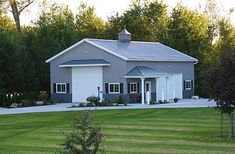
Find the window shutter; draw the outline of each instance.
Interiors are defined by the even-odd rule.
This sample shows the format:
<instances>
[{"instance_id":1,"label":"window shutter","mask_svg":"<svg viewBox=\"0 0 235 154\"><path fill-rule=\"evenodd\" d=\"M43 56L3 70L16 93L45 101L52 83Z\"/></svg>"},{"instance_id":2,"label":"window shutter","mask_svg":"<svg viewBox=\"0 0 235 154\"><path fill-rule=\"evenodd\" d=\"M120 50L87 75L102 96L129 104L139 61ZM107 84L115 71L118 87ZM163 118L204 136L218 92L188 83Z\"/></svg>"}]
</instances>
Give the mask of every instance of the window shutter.
<instances>
[{"instance_id":1,"label":"window shutter","mask_svg":"<svg viewBox=\"0 0 235 154\"><path fill-rule=\"evenodd\" d=\"M120 83L120 93L123 93L123 83Z\"/></svg>"},{"instance_id":2,"label":"window shutter","mask_svg":"<svg viewBox=\"0 0 235 154\"><path fill-rule=\"evenodd\" d=\"M127 88L129 94L130 92L130 83L128 83Z\"/></svg>"},{"instance_id":3,"label":"window shutter","mask_svg":"<svg viewBox=\"0 0 235 154\"><path fill-rule=\"evenodd\" d=\"M194 88L194 84L192 79L191 81L191 90L195 89Z\"/></svg>"},{"instance_id":4,"label":"window shutter","mask_svg":"<svg viewBox=\"0 0 235 154\"><path fill-rule=\"evenodd\" d=\"M105 83L105 92L108 93L109 93L108 88L108 83Z\"/></svg>"},{"instance_id":5,"label":"window shutter","mask_svg":"<svg viewBox=\"0 0 235 154\"><path fill-rule=\"evenodd\" d=\"M140 90L139 81L138 83L137 81L137 91L139 94Z\"/></svg>"},{"instance_id":6,"label":"window shutter","mask_svg":"<svg viewBox=\"0 0 235 154\"><path fill-rule=\"evenodd\" d=\"M69 83L66 83L66 93L70 93L70 90Z\"/></svg>"},{"instance_id":7,"label":"window shutter","mask_svg":"<svg viewBox=\"0 0 235 154\"><path fill-rule=\"evenodd\" d=\"M56 93L56 83L53 83L53 92Z\"/></svg>"},{"instance_id":8,"label":"window shutter","mask_svg":"<svg viewBox=\"0 0 235 154\"><path fill-rule=\"evenodd\" d=\"M184 79L184 90L186 90L186 81Z\"/></svg>"}]
</instances>

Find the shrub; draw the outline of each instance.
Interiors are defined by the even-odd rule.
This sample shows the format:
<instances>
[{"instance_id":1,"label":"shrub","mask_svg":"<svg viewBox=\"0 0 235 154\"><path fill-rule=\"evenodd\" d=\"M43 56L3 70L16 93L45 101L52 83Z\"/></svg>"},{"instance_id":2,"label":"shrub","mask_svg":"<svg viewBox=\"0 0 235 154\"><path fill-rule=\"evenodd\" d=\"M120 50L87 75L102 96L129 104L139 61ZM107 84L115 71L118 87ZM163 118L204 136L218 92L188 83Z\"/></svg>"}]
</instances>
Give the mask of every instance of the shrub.
<instances>
[{"instance_id":1,"label":"shrub","mask_svg":"<svg viewBox=\"0 0 235 154\"><path fill-rule=\"evenodd\" d=\"M59 153L66 154L95 154L98 152L105 153L103 147L102 149L101 145L104 140L104 135L101 130L101 127L94 123L91 117L91 112L89 111L84 111L83 117L79 114L75 117L75 121L74 121L72 133L66 135L65 143L61 144L61 145L63 149L59 151Z\"/></svg>"},{"instance_id":2,"label":"shrub","mask_svg":"<svg viewBox=\"0 0 235 154\"><path fill-rule=\"evenodd\" d=\"M151 100L150 103L150 105L158 104L156 102Z\"/></svg>"},{"instance_id":3,"label":"shrub","mask_svg":"<svg viewBox=\"0 0 235 154\"><path fill-rule=\"evenodd\" d=\"M103 101L99 103L99 106L110 106L111 103L108 101Z\"/></svg>"},{"instance_id":4,"label":"shrub","mask_svg":"<svg viewBox=\"0 0 235 154\"><path fill-rule=\"evenodd\" d=\"M77 106L81 107L85 107L88 106L84 103L81 103ZM76 107L76 105L73 106Z\"/></svg>"},{"instance_id":5,"label":"shrub","mask_svg":"<svg viewBox=\"0 0 235 154\"><path fill-rule=\"evenodd\" d=\"M47 91L40 91L40 93L38 97L39 100L45 102L49 101L48 100L48 95Z\"/></svg>"},{"instance_id":6,"label":"shrub","mask_svg":"<svg viewBox=\"0 0 235 154\"><path fill-rule=\"evenodd\" d=\"M89 96L91 97L87 97L86 100L91 103L96 105L97 107L99 104L99 102L100 98L95 96Z\"/></svg>"},{"instance_id":7,"label":"shrub","mask_svg":"<svg viewBox=\"0 0 235 154\"><path fill-rule=\"evenodd\" d=\"M179 101L181 99L178 98L174 98L174 101L175 103Z\"/></svg>"},{"instance_id":8,"label":"shrub","mask_svg":"<svg viewBox=\"0 0 235 154\"><path fill-rule=\"evenodd\" d=\"M96 105L93 103L87 103L86 106L88 107L92 107Z\"/></svg>"},{"instance_id":9,"label":"shrub","mask_svg":"<svg viewBox=\"0 0 235 154\"><path fill-rule=\"evenodd\" d=\"M22 100L21 101L22 105L25 107L29 106L33 106L35 104L33 102L35 101L28 99L24 99Z\"/></svg>"},{"instance_id":10,"label":"shrub","mask_svg":"<svg viewBox=\"0 0 235 154\"><path fill-rule=\"evenodd\" d=\"M164 102L161 100L159 100L159 104L163 104Z\"/></svg>"},{"instance_id":11,"label":"shrub","mask_svg":"<svg viewBox=\"0 0 235 154\"><path fill-rule=\"evenodd\" d=\"M164 100L164 103L170 103L166 100Z\"/></svg>"},{"instance_id":12,"label":"shrub","mask_svg":"<svg viewBox=\"0 0 235 154\"><path fill-rule=\"evenodd\" d=\"M124 100L122 96L120 95L117 100L117 101L118 104L122 104L126 106L127 104Z\"/></svg>"},{"instance_id":13,"label":"shrub","mask_svg":"<svg viewBox=\"0 0 235 154\"><path fill-rule=\"evenodd\" d=\"M6 98L5 94L1 93L0 94L0 105L1 107L5 107L5 104Z\"/></svg>"}]
</instances>

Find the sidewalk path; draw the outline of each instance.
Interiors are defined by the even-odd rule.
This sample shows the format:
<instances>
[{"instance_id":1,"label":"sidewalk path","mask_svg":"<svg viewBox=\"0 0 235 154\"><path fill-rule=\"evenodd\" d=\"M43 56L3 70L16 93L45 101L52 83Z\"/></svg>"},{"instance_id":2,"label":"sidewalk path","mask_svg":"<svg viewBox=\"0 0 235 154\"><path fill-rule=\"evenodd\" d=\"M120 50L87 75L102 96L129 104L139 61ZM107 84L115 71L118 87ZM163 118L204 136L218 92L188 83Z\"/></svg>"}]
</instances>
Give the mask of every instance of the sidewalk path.
<instances>
[{"instance_id":1,"label":"sidewalk path","mask_svg":"<svg viewBox=\"0 0 235 154\"><path fill-rule=\"evenodd\" d=\"M0 108L0 114L15 114L26 113L45 112L52 112L65 111L84 110L101 110L120 109L132 109L151 108L193 108L208 107L212 107L216 106L216 103L213 101L208 101L208 99L184 99L180 100L176 103L161 104L151 105L133 104L129 104L126 106L120 106L100 107L83 107L71 108L72 103L63 103L51 105L41 106L28 107L18 108L8 109L4 108Z\"/></svg>"}]
</instances>

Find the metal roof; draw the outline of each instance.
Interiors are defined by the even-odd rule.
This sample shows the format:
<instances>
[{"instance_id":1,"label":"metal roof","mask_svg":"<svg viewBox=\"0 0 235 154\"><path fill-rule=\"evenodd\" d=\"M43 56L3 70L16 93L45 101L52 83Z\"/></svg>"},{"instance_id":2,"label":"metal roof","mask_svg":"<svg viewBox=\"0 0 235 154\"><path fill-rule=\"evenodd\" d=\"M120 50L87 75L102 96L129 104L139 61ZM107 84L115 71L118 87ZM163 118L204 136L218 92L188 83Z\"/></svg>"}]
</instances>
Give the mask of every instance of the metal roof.
<instances>
[{"instance_id":1,"label":"metal roof","mask_svg":"<svg viewBox=\"0 0 235 154\"><path fill-rule=\"evenodd\" d=\"M116 54L126 58L126 60L135 61L184 61L197 62L198 60L194 58L176 50L160 43L156 42L148 42L132 41L126 42L115 40L95 39L87 39L87 42L101 47L104 49L108 49L106 50L111 51Z\"/></svg>"},{"instance_id":2,"label":"metal roof","mask_svg":"<svg viewBox=\"0 0 235 154\"><path fill-rule=\"evenodd\" d=\"M155 77L163 75L168 75L168 73L161 72L151 68L144 66L137 66L135 67L125 75L126 78L139 77Z\"/></svg>"},{"instance_id":3,"label":"metal roof","mask_svg":"<svg viewBox=\"0 0 235 154\"><path fill-rule=\"evenodd\" d=\"M74 60L68 61L59 65L59 67L72 67L87 66L109 66L110 64L110 63L102 59L88 59L86 60Z\"/></svg>"},{"instance_id":4,"label":"metal roof","mask_svg":"<svg viewBox=\"0 0 235 154\"><path fill-rule=\"evenodd\" d=\"M129 33L125 28L118 34L123 35L131 35L130 31Z\"/></svg>"},{"instance_id":5,"label":"metal roof","mask_svg":"<svg viewBox=\"0 0 235 154\"><path fill-rule=\"evenodd\" d=\"M70 51L74 48L85 42L92 45L105 51L126 61L175 61L192 62L197 63L198 60L181 52L162 44L157 42L152 42L130 41L108 40L102 39L84 39L59 53L47 60L46 59L46 63L47 63L64 54Z\"/></svg>"}]
</instances>

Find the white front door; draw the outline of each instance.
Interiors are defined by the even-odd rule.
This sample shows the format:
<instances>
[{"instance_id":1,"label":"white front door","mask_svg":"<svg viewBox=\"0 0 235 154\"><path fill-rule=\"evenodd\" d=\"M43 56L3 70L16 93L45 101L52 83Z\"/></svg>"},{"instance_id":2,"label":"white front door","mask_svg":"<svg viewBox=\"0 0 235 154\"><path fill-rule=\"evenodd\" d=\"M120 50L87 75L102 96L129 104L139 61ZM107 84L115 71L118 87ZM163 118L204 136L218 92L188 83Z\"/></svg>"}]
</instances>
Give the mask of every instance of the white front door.
<instances>
[{"instance_id":1,"label":"white front door","mask_svg":"<svg viewBox=\"0 0 235 154\"><path fill-rule=\"evenodd\" d=\"M145 81L145 101L146 99L146 92L149 91L150 97L150 101L151 99L151 81Z\"/></svg>"}]
</instances>

